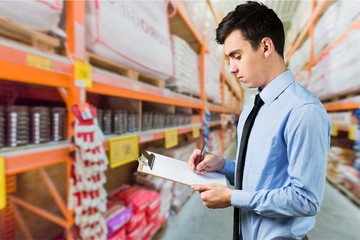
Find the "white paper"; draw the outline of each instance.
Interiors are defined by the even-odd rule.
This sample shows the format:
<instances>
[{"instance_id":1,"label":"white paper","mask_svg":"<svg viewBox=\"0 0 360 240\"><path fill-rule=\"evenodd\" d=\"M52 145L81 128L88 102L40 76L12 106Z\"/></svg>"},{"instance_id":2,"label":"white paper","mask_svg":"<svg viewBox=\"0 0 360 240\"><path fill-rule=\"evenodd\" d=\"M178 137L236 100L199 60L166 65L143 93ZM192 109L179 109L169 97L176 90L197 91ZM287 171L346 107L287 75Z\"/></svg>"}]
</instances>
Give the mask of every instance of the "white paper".
<instances>
[{"instance_id":1,"label":"white paper","mask_svg":"<svg viewBox=\"0 0 360 240\"><path fill-rule=\"evenodd\" d=\"M215 172L209 172L202 175L198 174L193 171L188 167L186 162L176 159L164 156L159 154L153 153L155 155L155 159L153 169L150 169L150 167L139 164L138 171L149 174L183 184L190 186L190 185L195 184L199 184L218 183L227 186L227 183L225 175ZM153 152L147 152L150 154Z\"/></svg>"}]
</instances>

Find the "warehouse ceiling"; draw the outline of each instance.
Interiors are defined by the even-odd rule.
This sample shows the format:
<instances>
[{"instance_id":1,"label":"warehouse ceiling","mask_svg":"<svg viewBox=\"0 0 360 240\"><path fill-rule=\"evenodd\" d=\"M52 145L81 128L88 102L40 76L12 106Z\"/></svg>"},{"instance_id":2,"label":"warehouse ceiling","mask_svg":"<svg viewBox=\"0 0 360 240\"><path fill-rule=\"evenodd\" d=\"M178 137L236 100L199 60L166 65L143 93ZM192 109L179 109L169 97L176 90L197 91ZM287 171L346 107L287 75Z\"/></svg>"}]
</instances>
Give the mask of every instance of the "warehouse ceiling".
<instances>
[{"instance_id":1,"label":"warehouse ceiling","mask_svg":"<svg viewBox=\"0 0 360 240\"><path fill-rule=\"evenodd\" d=\"M279 17L282 21L284 25L285 34L290 28L291 26L291 21L296 11L299 4L299 0L262 0L261 2L265 4L270 8L271 8L277 13ZM246 1L220 0L211 0L211 2L216 13L220 20L223 16L224 16L230 11L234 10L237 5L245 2Z\"/></svg>"}]
</instances>

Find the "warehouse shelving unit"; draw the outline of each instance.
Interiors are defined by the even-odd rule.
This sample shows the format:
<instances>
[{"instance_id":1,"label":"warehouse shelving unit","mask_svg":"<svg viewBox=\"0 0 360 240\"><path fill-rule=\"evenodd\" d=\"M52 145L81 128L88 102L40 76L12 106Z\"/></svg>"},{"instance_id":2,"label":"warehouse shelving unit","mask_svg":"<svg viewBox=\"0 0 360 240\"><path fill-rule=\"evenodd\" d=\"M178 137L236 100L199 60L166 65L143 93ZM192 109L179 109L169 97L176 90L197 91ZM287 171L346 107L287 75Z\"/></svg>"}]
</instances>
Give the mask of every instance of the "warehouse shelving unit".
<instances>
[{"instance_id":1,"label":"warehouse shelving unit","mask_svg":"<svg viewBox=\"0 0 360 240\"><path fill-rule=\"evenodd\" d=\"M87 61L85 45L85 1L66 1L66 30L67 34L66 51L66 56L43 52L29 46L6 40L0 40L0 79L11 82L16 82L33 86L43 86L56 89L68 111L75 104L86 102L87 94L117 97L134 100L194 109L203 115L206 107L212 112L232 114L234 110L227 107L223 104L219 106L207 102L204 87L204 55L207 50L204 40L195 29L179 4L176 7L176 15L170 19L171 31L186 40L190 45L200 56L200 70L201 90L199 99L172 92L168 90L137 81L93 67L91 71L92 79L92 88L84 88L74 75L77 61L83 62ZM33 238L30 231L20 213L18 207L20 206L48 220L65 229L67 239L72 238L73 212L67 208L66 202L61 196L53 181L46 172L46 167L62 163L66 165L66 176L64 176L68 196L72 159L69 154L73 149L72 144L68 141L27 146L0 150L0 158L5 164L5 173L0 173L6 176L6 191L8 203L0 216L0 224L4 234L4 238L15 238L15 221L26 239ZM12 194L16 191L16 175L31 170L37 170L54 200L62 216L57 215L36 205L25 201ZM150 143L165 138L166 129L131 133L139 137L139 144ZM190 134L194 130L194 126L198 129L202 127L201 118L197 118L191 125L176 127L178 134ZM67 139L71 137L73 132L72 125L74 118L72 114L68 114L67 129ZM241 96L233 90L231 85L222 74L222 89L227 84L240 102ZM221 126L221 121L211 122L211 127ZM109 138L104 143L105 149L109 150ZM223 140L222 146L223 152L225 147ZM39 95L46 94L39 91Z\"/></svg>"},{"instance_id":2,"label":"warehouse shelving unit","mask_svg":"<svg viewBox=\"0 0 360 240\"><path fill-rule=\"evenodd\" d=\"M286 56L286 61L288 62L298 48L304 43L306 38L310 38L310 59L308 63L304 65L300 71L307 71L312 75L311 68L318 64L325 56L329 54L331 50L338 46L341 42L345 40L352 31L360 29L360 19L356 20L335 39L331 42L316 56L314 53L314 28L321 16L328 8L334 2L330 1L321 1L319 4L317 0L313 0L312 11L313 11L309 21L298 37ZM330 99L323 103L328 112L353 111L360 108L359 96L355 97L352 94L359 94L359 90L353 89L355 92L349 92L350 98L348 94L345 99ZM357 125L340 125L332 123L332 137L337 137L341 131L342 133L342 137L347 136L347 141L353 141L356 137L356 133ZM337 188L352 200L355 198L349 190L345 189L345 187L337 183L332 177L328 176L327 179L333 186ZM299 77L299 73L295 73L295 79ZM355 202L359 204L360 200L358 198Z\"/></svg>"}]
</instances>

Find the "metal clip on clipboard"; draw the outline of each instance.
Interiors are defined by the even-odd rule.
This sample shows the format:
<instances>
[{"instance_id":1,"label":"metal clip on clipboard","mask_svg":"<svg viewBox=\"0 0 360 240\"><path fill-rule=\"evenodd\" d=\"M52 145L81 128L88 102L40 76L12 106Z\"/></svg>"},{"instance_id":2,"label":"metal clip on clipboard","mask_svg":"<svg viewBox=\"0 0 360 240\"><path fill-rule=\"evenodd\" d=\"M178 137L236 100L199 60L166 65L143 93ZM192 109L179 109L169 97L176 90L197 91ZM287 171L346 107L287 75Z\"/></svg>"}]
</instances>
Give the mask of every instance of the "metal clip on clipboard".
<instances>
[{"instance_id":1,"label":"metal clip on clipboard","mask_svg":"<svg viewBox=\"0 0 360 240\"><path fill-rule=\"evenodd\" d=\"M140 164L144 166L149 166L152 171L154 163L155 161L155 155L152 153L150 154L145 150L141 148L140 149L142 155L136 160L140 163L138 164Z\"/></svg>"}]
</instances>

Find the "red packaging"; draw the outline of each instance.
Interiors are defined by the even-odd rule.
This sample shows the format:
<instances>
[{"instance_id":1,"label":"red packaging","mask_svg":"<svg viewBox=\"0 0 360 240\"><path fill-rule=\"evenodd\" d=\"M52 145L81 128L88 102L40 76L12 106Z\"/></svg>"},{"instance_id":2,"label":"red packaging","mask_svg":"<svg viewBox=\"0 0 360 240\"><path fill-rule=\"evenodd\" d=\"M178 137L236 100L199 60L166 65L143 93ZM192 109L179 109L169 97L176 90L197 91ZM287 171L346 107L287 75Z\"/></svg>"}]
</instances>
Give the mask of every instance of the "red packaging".
<instances>
[{"instance_id":1,"label":"red packaging","mask_svg":"<svg viewBox=\"0 0 360 240\"><path fill-rule=\"evenodd\" d=\"M122 228L121 228L113 235L111 237L107 237L107 240L124 240L128 239L126 237L126 232L124 227Z\"/></svg>"},{"instance_id":2,"label":"red packaging","mask_svg":"<svg viewBox=\"0 0 360 240\"><path fill-rule=\"evenodd\" d=\"M138 188L133 186L129 186L129 187L123 189L119 192L114 193L113 197L114 197L121 200L125 202L125 204L133 210L133 212L139 212L144 210L148 207L149 203L149 194L147 190Z\"/></svg>"},{"instance_id":3,"label":"red packaging","mask_svg":"<svg viewBox=\"0 0 360 240\"><path fill-rule=\"evenodd\" d=\"M137 228L141 221L144 220L145 220L145 212L138 212L140 213L133 214L129 222L125 225L126 229L127 232L131 232L136 228Z\"/></svg>"}]
</instances>

